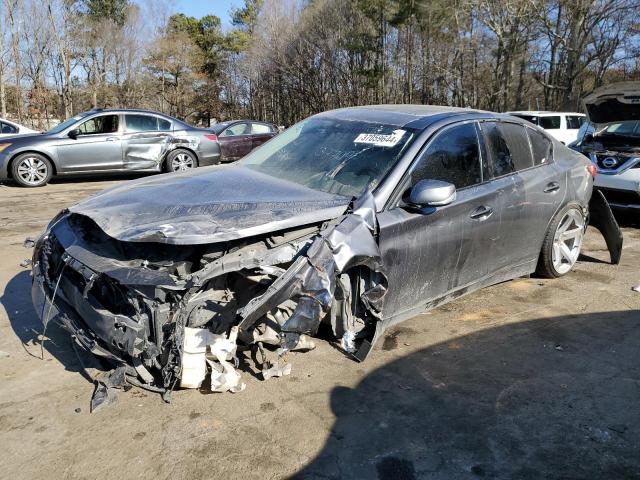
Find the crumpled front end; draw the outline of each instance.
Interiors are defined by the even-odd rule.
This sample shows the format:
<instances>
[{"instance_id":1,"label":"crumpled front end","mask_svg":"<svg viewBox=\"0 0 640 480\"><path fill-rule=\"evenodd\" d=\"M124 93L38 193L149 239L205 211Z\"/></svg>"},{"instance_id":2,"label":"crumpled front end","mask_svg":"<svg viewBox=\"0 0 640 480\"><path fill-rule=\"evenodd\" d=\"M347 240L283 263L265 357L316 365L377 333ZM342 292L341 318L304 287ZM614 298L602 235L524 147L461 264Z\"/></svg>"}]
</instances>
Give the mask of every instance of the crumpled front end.
<instances>
[{"instance_id":1,"label":"crumpled front end","mask_svg":"<svg viewBox=\"0 0 640 480\"><path fill-rule=\"evenodd\" d=\"M168 395L177 386L196 388L202 385L206 375L210 375L210 388L214 391L241 391L244 387L237 365L237 350L252 349L264 379L289 374L291 367L286 358L289 351L313 349L314 345L310 337L316 334L321 322L329 323L345 351L362 361L381 330L380 318L387 282L376 240L377 227L373 197L368 193L352 203L339 219L304 225L257 236L211 244L183 245L119 241L109 236L88 217L70 211L60 215L36 243L33 260L33 301L43 322L58 319L71 333L76 343L108 363L113 369L98 379L92 407L96 408L113 398L113 389L133 384Z\"/></svg>"}]
</instances>

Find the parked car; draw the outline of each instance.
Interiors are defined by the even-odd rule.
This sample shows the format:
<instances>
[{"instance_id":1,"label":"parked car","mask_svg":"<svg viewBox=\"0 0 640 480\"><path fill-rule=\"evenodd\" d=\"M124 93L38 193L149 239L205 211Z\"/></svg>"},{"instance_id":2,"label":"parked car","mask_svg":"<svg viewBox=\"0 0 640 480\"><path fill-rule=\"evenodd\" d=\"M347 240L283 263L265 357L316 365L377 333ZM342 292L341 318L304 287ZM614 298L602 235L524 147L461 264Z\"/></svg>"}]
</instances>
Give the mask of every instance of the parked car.
<instances>
[{"instance_id":1,"label":"parked car","mask_svg":"<svg viewBox=\"0 0 640 480\"><path fill-rule=\"evenodd\" d=\"M292 366L285 361L287 351L314 348L309 336L316 333L321 321L329 324L344 351L363 361L386 328L434 306L486 286L535 272L547 278L568 274L579 256L588 218L605 233L613 262L619 262L622 236L602 195L591 195L595 167L583 156L565 147L537 127L514 117L473 110L413 105L343 108L317 115L296 124L234 164L123 183L60 212L36 242L33 258L33 300L44 323L57 314L79 344L115 367L100 382L94 402L109 398L108 391L127 382L167 394L176 385L200 386L210 363L212 391L238 391L245 387L233 363L237 342L258 350L263 378L288 374ZM280 349L271 353L264 345Z\"/></svg>"},{"instance_id":2,"label":"parked car","mask_svg":"<svg viewBox=\"0 0 640 480\"><path fill-rule=\"evenodd\" d=\"M513 112L506 112L510 115L517 116L543 128L551 135L562 143L566 145L576 140L580 128L586 120L586 116L582 113L568 112L527 111L515 111Z\"/></svg>"},{"instance_id":3,"label":"parked car","mask_svg":"<svg viewBox=\"0 0 640 480\"><path fill-rule=\"evenodd\" d=\"M620 210L640 211L640 82L621 82L599 88L584 98L583 103L590 119L581 129L577 139L569 147L588 156L597 168L598 174L595 181L595 187L603 193L612 208Z\"/></svg>"},{"instance_id":4,"label":"parked car","mask_svg":"<svg viewBox=\"0 0 640 480\"><path fill-rule=\"evenodd\" d=\"M8 120L0 118L0 138L18 135L38 133L38 132L16 123Z\"/></svg>"},{"instance_id":5,"label":"parked car","mask_svg":"<svg viewBox=\"0 0 640 480\"><path fill-rule=\"evenodd\" d=\"M279 133L278 129L275 125L268 123L249 120L237 120L235 121L221 122L211 127L211 130L217 135L221 150L221 161L226 162L234 161L243 157L255 148L261 145Z\"/></svg>"},{"instance_id":6,"label":"parked car","mask_svg":"<svg viewBox=\"0 0 640 480\"><path fill-rule=\"evenodd\" d=\"M217 164L220 159L220 147L216 135L207 130L193 127L175 118L151 111L118 109L98 109L78 114L45 133L6 138L0 144L0 180L12 179L21 186L34 187L45 185L55 175L59 176L78 174L102 174L118 172L168 172L189 169L199 166Z\"/></svg>"}]
</instances>

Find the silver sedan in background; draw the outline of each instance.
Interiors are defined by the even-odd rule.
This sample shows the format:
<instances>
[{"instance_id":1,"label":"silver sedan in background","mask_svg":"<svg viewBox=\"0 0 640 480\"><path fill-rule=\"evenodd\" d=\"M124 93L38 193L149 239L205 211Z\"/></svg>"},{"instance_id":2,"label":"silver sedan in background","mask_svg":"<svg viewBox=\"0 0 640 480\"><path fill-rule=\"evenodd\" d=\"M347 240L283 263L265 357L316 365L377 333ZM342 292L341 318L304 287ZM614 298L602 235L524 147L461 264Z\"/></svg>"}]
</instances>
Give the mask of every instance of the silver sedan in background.
<instances>
[{"instance_id":1,"label":"silver sedan in background","mask_svg":"<svg viewBox=\"0 0 640 480\"><path fill-rule=\"evenodd\" d=\"M76 115L45 133L2 138L0 142L0 181L10 178L23 187L35 187L44 185L55 175L91 174L133 172L153 172L186 170L200 166L216 164L220 162L220 146L213 131L193 127L175 118L159 113L143 110L113 109L96 109Z\"/></svg>"}]
</instances>

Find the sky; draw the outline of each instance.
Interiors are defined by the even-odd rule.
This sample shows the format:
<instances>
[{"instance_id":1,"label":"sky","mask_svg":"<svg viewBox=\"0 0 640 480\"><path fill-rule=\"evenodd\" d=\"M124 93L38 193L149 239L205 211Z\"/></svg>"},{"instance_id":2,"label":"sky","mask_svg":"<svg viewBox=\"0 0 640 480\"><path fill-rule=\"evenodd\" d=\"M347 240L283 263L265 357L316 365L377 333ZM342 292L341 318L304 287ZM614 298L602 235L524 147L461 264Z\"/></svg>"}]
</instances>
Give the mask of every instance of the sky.
<instances>
[{"instance_id":1,"label":"sky","mask_svg":"<svg viewBox=\"0 0 640 480\"><path fill-rule=\"evenodd\" d=\"M229 12L232 7L239 7L244 4L244 0L178 0L173 5L174 11L199 18L208 14L213 14L221 18L223 26L230 26L231 22Z\"/></svg>"}]
</instances>

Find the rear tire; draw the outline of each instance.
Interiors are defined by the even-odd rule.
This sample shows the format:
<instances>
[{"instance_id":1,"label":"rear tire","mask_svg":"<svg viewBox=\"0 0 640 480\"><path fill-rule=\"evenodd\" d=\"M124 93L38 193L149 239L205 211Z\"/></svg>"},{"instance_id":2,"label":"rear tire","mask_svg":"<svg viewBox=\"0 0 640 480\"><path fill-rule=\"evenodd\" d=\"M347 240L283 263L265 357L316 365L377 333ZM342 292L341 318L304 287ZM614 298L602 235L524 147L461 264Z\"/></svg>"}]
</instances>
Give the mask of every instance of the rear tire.
<instances>
[{"instance_id":1,"label":"rear tire","mask_svg":"<svg viewBox=\"0 0 640 480\"><path fill-rule=\"evenodd\" d=\"M536 269L536 274L545 278L556 278L567 274L574 266L580 253L586 222L581 209L575 205L568 205L558 212L554 217L545 236Z\"/></svg>"},{"instance_id":2,"label":"rear tire","mask_svg":"<svg viewBox=\"0 0 640 480\"><path fill-rule=\"evenodd\" d=\"M22 187L40 187L46 185L53 175L53 167L50 161L42 155L29 152L17 156L11 163L11 171L13 179Z\"/></svg>"},{"instance_id":3,"label":"rear tire","mask_svg":"<svg viewBox=\"0 0 640 480\"><path fill-rule=\"evenodd\" d=\"M165 162L165 171L170 172L174 172L190 170L197 167L198 163L196 155L187 150L181 149L177 149L170 152L167 156Z\"/></svg>"}]
</instances>

